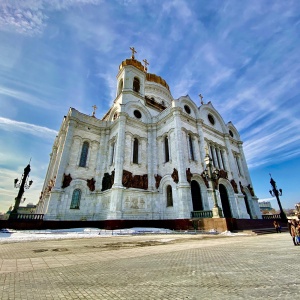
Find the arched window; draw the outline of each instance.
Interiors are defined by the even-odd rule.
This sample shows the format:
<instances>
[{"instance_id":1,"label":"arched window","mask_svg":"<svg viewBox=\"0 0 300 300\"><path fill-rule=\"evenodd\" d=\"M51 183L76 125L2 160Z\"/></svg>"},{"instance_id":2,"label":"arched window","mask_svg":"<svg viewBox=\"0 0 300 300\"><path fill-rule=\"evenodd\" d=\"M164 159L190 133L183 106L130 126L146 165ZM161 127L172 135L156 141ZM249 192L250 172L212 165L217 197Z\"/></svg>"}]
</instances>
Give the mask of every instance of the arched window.
<instances>
[{"instance_id":1,"label":"arched window","mask_svg":"<svg viewBox=\"0 0 300 300\"><path fill-rule=\"evenodd\" d=\"M140 90L140 80L136 77L134 77L133 84L133 89L135 92L139 92Z\"/></svg>"},{"instance_id":2,"label":"arched window","mask_svg":"<svg viewBox=\"0 0 300 300\"><path fill-rule=\"evenodd\" d=\"M118 95L122 92L123 88L123 80L122 78L119 82L118 87Z\"/></svg>"},{"instance_id":3,"label":"arched window","mask_svg":"<svg viewBox=\"0 0 300 300\"><path fill-rule=\"evenodd\" d=\"M89 144L88 142L84 142L82 148L80 159L79 166L82 167L86 167L86 165L88 154L89 148Z\"/></svg>"},{"instance_id":4,"label":"arched window","mask_svg":"<svg viewBox=\"0 0 300 300\"><path fill-rule=\"evenodd\" d=\"M166 136L164 140L165 150L165 162L169 162L169 146L168 137Z\"/></svg>"},{"instance_id":5,"label":"arched window","mask_svg":"<svg viewBox=\"0 0 300 300\"><path fill-rule=\"evenodd\" d=\"M195 159L194 155L193 142L191 135L188 135L189 143L190 157L190 159L194 161Z\"/></svg>"},{"instance_id":6,"label":"arched window","mask_svg":"<svg viewBox=\"0 0 300 300\"><path fill-rule=\"evenodd\" d=\"M168 185L166 190L167 192L167 207L173 206L173 202L172 191L172 187L169 185Z\"/></svg>"},{"instance_id":7,"label":"arched window","mask_svg":"<svg viewBox=\"0 0 300 300\"><path fill-rule=\"evenodd\" d=\"M115 143L114 141L111 145L111 153L110 164L112 165L114 162L114 157L115 147Z\"/></svg>"},{"instance_id":8,"label":"arched window","mask_svg":"<svg viewBox=\"0 0 300 300\"><path fill-rule=\"evenodd\" d=\"M137 138L134 139L133 148L133 163L138 164L138 154L139 146L139 142Z\"/></svg>"},{"instance_id":9,"label":"arched window","mask_svg":"<svg viewBox=\"0 0 300 300\"><path fill-rule=\"evenodd\" d=\"M71 205L70 204L70 209L79 209L80 207L81 191L80 189L76 189L73 191Z\"/></svg>"}]
</instances>

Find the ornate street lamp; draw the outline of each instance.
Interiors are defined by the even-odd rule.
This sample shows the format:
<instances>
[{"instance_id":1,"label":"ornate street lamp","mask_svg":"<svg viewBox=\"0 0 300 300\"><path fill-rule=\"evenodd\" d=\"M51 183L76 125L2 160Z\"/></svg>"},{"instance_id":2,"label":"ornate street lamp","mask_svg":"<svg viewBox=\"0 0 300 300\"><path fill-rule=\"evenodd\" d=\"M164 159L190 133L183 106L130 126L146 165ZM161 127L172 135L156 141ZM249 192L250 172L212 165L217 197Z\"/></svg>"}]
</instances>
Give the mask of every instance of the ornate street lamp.
<instances>
[{"instance_id":1,"label":"ornate street lamp","mask_svg":"<svg viewBox=\"0 0 300 300\"><path fill-rule=\"evenodd\" d=\"M273 189L269 191L272 197L276 197L278 204L278 205L280 209L280 215L281 219L283 222L287 222L287 218L282 208L281 203L279 197L280 196L282 195L282 189L277 190L276 183L271 176L271 174L270 175L271 178L270 181L271 184Z\"/></svg>"},{"instance_id":2,"label":"ornate street lamp","mask_svg":"<svg viewBox=\"0 0 300 300\"><path fill-rule=\"evenodd\" d=\"M25 189L29 189L33 182L31 179L28 183L28 177L31 169L30 168L30 164L28 164L24 169L24 174L23 172L20 182L17 178L15 179L14 180L14 186L15 188L19 188L19 191L17 196L15 199L15 203L14 208L10 214L10 219L12 219L15 217L16 217L20 203L22 199L22 197L25 191ZM24 202L25 201L25 197L23 201Z\"/></svg>"},{"instance_id":3,"label":"ornate street lamp","mask_svg":"<svg viewBox=\"0 0 300 300\"><path fill-rule=\"evenodd\" d=\"M210 157L208 152L208 148L206 148L206 155L204 159L206 166L206 170L205 168L204 173L212 189L212 194L213 198L214 206L212 209L213 218L222 218L222 210L218 205L216 193L217 184L219 177L219 170L215 168L213 168L212 161L211 157Z\"/></svg>"}]
</instances>

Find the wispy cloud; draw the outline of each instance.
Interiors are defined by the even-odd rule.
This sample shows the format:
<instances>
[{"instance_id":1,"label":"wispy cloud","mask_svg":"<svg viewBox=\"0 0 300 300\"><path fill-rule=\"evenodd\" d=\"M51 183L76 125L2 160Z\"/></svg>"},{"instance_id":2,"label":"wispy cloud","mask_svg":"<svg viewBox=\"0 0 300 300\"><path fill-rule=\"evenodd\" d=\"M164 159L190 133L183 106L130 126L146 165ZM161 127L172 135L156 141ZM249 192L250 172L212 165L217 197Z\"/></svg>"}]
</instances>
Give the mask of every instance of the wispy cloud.
<instances>
[{"instance_id":1,"label":"wispy cloud","mask_svg":"<svg viewBox=\"0 0 300 300\"><path fill-rule=\"evenodd\" d=\"M11 1L6 1L0 5L0 29L7 31L14 31L18 33L30 36L38 35L42 33L47 23L46 23L49 18L49 10L61 10L69 8L73 6L77 6L89 4L97 4L103 1L98 0L53 0L49 1L45 0L27 0L19 1L13 0Z\"/></svg>"},{"instance_id":2,"label":"wispy cloud","mask_svg":"<svg viewBox=\"0 0 300 300\"><path fill-rule=\"evenodd\" d=\"M21 102L35 106L46 108L50 108L51 107L49 103L45 101L43 101L35 97L31 94L29 93L23 92L9 88L4 86L0 86L0 95L12 98Z\"/></svg>"},{"instance_id":3,"label":"wispy cloud","mask_svg":"<svg viewBox=\"0 0 300 300\"><path fill-rule=\"evenodd\" d=\"M32 124L17 121L1 117L0 118L0 129L7 131L24 133L47 139L53 139L57 135L57 131L44 127Z\"/></svg>"}]
</instances>

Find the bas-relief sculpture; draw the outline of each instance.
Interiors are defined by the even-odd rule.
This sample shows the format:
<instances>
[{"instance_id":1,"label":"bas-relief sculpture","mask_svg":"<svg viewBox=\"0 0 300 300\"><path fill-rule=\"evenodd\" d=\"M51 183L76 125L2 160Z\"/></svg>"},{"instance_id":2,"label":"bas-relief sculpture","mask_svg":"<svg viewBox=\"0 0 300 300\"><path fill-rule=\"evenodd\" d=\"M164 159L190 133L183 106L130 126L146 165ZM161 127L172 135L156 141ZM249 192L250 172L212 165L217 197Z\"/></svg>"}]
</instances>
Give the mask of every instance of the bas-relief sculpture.
<instances>
[{"instance_id":1,"label":"bas-relief sculpture","mask_svg":"<svg viewBox=\"0 0 300 300\"><path fill-rule=\"evenodd\" d=\"M233 178L230 182L232 186L235 193L238 193L238 187L234 179Z\"/></svg>"},{"instance_id":2,"label":"bas-relief sculpture","mask_svg":"<svg viewBox=\"0 0 300 300\"><path fill-rule=\"evenodd\" d=\"M129 210L145 209L145 200L143 198L137 197L126 197L125 202L125 209L131 211Z\"/></svg>"},{"instance_id":3,"label":"bas-relief sculpture","mask_svg":"<svg viewBox=\"0 0 300 300\"><path fill-rule=\"evenodd\" d=\"M96 180L95 182L94 178L90 179L87 179L87 186L89 187L90 191L94 191L95 189L95 184Z\"/></svg>"},{"instance_id":4,"label":"bas-relief sculpture","mask_svg":"<svg viewBox=\"0 0 300 300\"><path fill-rule=\"evenodd\" d=\"M141 175L134 175L130 172L126 170L123 170L123 174L122 181L123 186L127 188L137 188L147 190L148 188L148 176L147 174Z\"/></svg>"},{"instance_id":5,"label":"bas-relief sculpture","mask_svg":"<svg viewBox=\"0 0 300 300\"><path fill-rule=\"evenodd\" d=\"M193 175L190 170L190 168L187 168L186 171L186 177L188 182L191 183L191 179Z\"/></svg>"},{"instance_id":6,"label":"bas-relief sculpture","mask_svg":"<svg viewBox=\"0 0 300 300\"><path fill-rule=\"evenodd\" d=\"M156 189L158 189L158 188L160 184L160 182L162 178L163 177L157 174L155 175L154 175L156 183L155 184Z\"/></svg>"},{"instance_id":7,"label":"bas-relief sculpture","mask_svg":"<svg viewBox=\"0 0 300 300\"><path fill-rule=\"evenodd\" d=\"M62 186L60 187L64 188L68 187L70 184L72 180L72 178L70 174L66 175L64 172Z\"/></svg>"},{"instance_id":8,"label":"bas-relief sculpture","mask_svg":"<svg viewBox=\"0 0 300 300\"><path fill-rule=\"evenodd\" d=\"M102 187L101 191L105 191L106 190L111 189L112 186L114 182L114 177L115 171L112 171L111 175L108 173L104 173L104 175L102 181Z\"/></svg>"},{"instance_id":9,"label":"bas-relief sculpture","mask_svg":"<svg viewBox=\"0 0 300 300\"><path fill-rule=\"evenodd\" d=\"M175 168L174 167L173 172L171 176L176 184L177 183L179 182L179 178L177 169Z\"/></svg>"}]
</instances>

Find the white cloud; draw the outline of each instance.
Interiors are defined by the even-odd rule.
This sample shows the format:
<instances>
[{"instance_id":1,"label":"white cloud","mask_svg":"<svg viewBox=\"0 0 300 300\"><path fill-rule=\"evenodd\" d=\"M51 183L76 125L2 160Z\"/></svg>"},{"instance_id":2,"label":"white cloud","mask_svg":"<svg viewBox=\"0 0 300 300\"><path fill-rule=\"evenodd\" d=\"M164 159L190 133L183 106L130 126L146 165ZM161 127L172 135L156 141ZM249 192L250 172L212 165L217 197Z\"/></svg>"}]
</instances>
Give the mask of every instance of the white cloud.
<instances>
[{"instance_id":1,"label":"white cloud","mask_svg":"<svg viewBox=\"0 0 300 300\"><path fill-rule=\"evenodd\" d=\"M17 121L1 117L0 118L0 129L2 129L7 131L20 132L33 135L39 137L47 139L53 139L57 135L57 131L50 129L46 127L39 126L32 124Z\"/></svg>"},{"instance_id":2,"label":"white cloud","mask_svg":"<svg viewBox=\"0 0 300 300\"><path fill-rule=\"evenodd\" d=\"M14 31L25 35L32 36L37 35L42 33L46 25L47 20L49 17L48 15L50 10L59 10L66 9L71 7L76 6L91 4L98 4L103 1L97 0L50 0L52 1L44 0L24 0L20 1L16 0L12 0L10 1L6 1L0 5L0 28L5 31Z\"/></svg>"},{"instance_id":3,"label":"white cloud","mask_svg":"<svg viewBox=\"0 0 300 300\"><path fill-rule=\"evenodd\" d=\"M19 101L35 106L42 107L47 109L52 107L48 102L44 101L41 100L25 92L21 92L13 89L7 88L9 87L0 86L0 95L1 95L13 98Z\"/></svg>"}]
</instances>

